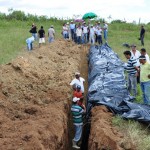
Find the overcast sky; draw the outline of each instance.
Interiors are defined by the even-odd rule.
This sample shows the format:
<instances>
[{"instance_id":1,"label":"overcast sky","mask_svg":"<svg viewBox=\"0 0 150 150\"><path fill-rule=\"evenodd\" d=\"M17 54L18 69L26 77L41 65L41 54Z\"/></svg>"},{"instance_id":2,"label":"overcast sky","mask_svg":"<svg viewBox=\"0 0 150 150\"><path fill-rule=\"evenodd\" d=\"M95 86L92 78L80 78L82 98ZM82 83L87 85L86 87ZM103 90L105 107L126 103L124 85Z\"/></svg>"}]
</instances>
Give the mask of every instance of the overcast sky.
<instances>
[{"instance_id":1,"label":"overcast sky","mask_svg":"<svg viewBox=\"0 0 150 150\"><path fill-rule=\"evenodd\" d=\"M102 0L104 1L98 0L47 0L39 0L41 1L33 0L0 0L0 12L7 13L9 8L13 8L15 10L21 10L25 12L25 13L29 13L39 15L47 15L48 17L52 16L61 17L68 17L72 18L74 14L83 16L86 12L93 12L97 14L100 18L104 18L107 20L108 16L112 15L111 16L113 20L118 19L124 20L124 19L129 22L132 22L134 19L137 23L139 20L139 18L141 18L141 22L146 22L144 23L150 22L150 0Z\"/></svg>"}]
</instances>

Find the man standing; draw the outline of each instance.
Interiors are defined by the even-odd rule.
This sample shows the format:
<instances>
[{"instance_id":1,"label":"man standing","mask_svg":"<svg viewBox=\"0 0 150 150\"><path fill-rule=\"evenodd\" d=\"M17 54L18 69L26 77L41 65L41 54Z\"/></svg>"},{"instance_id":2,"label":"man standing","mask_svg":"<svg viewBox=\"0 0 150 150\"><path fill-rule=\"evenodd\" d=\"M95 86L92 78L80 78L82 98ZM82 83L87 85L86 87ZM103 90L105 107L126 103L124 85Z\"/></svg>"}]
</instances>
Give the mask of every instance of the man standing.
<instances>
[{"instance_id":1,"label":"man standing","mask_svg":"<svg viewBox=\"0 0 150 150\"><path fill-rule=\"evenodd\" d=\"M82 131L83 122L82 115L85 111L83 111L85 110L81 108L83 107L80 107L77 103L80 99L81 98L74 97L72 101L73 101L73 103L71 109L72 114L73 118L73 122L75 129L75 135L72 141L72 145L73 143L72 147L77 149L81 149L80 148L77 144L77 142L81 139Z\"/></svg>"},{"instance_id":2,"label":"man standing","mask_svg":"<svg viewBox=\"0 0 150 150\"><path fill-rule=\"evenodd\" d=\"M125 51L124 54L125 56L128 60L127 65L125 67L126 72L127 70L128 76L128 83L127 81L128 85L127 84L128 88L128 89L131 94L131 89L133 92L133 96L136 97L137 93L137 71L139 71L139 67L138 69L136 60L131 57L131 52L129 51Z\"/></svg>"},{"instance_id":3,"label":"man standing","mask_svg":"<svg viewBox=\"0 0 150 150\"><path fill-rule=\"evenodd\" d=\"M144 40L145 30L143 25L141 26L140 35L141 45L144 46Z\"/></svg>"},{"instance_id":4,"label":"man standing","mask_svg":"<svg viewBox=\"0 0 150 150\"><path fill-rule=\"evenodd\" d=\"M150 104L150 65L148 62L147 64L146 57L144 56L140 56L140 58L139 58L141 65L142 63L140 70L140 76L141 84L140 82L141 86L141 89L143 93L143 96L144 104Z\"/></svg>"},{"instance_id":5,"label":"man standing","mask_svg":"<svg viewBox=\"0 0 150 150\"><path fill-rule=\"evenodd\" d=\"M133 44L131 46L131 52L130 50L131 54L131 57L137 61L137 65L139 69L140 67L139 57L141 56L140 50L139 52L136 48L136 46L137 45ZM137 83L140 83L140 74L138 74L137 77Z\"/></svg>"},{"instance_id":6,"label":"man standing","mask_svg":"<svg viewBox=\"0 0 150 150\"><path fill-rule=\"evenodd\" d=\"M53 25L51 25L51 26L48 30L49 43L53 42L55 37L55 31Z\"/></svg>"},{"instance_id":7,"label":"man standing","mask_svg":"<svg viewBox=\"0 0 150 150\"><path fill-rule=\"evenodd\" d=\"M79 44L81 44L82 31L81 26L79 25L76 30L77 42Z\"/></svg>"},{"instance_id":8,"label":"man standing","mask_svg":"<svg viewBox=\"0 0 150 150\"><path fill-rule=\"evenodd\" d=\"M149 55L146 53L146 49L144 48L142 48L141 51L141 55L145 56L146 58L147 63L150 63Z\"/></svg>"},{"instance_id":9,"label":"man standing","mask_svg":"<svg viewBox=\"0 0 150 150\"><path fill-rule=\"evenodd\" d=\"M43 28L43 26L40 27L42 28L38 31L39 39L39 48L41 44L41 43L45 43L45 32Z\"/></svg>"},{"instance_id":10,"label":"man standing","mask_svg":"<svg viewBox=\"0 0 150 150\"><path fill-rule=\"evenodd\" d=\"M74 42L75 38L75 32L76 28L75 30L76 27L74 23L72 22L74 21L71 21L70 28L71 33L71 37Z\"/></svg>"},{"instance_id":11,"label":"man standing","mask_svg":"<svg viewBox=\"0 0 150 150\"><path fill-rule=\"evenodd\" d=\"M89 32L89 43L92 44L90 43L95 44L95 31L93 27L93 26L92 24Z\"/></svg>"},{"instance_id":12,"label":"man standing","mask_svg":"<svg viewBox=\"0 0 150 150\"><path fill-rule=\"evenodd\" d=\"M107 43L108 35L108 25L105 21L104 23L104 28L103 26L104 34L104 38L106 43Z\"/></svg>"},{"instance_id":13,"label":"man standing","mask_svg":"<svg viewBox=\"0 0 150 150\"><path fill-rule=\"evenodd\" d=\"M83 94L84 92L84 85L85 79L81 77L80 78L80 73L78 72L75 73L75 78L71 81L70 85L74 86L72 85L76 84L74 85L80 85L81 86L81 90Z\"/></svg>"}]
</instances>

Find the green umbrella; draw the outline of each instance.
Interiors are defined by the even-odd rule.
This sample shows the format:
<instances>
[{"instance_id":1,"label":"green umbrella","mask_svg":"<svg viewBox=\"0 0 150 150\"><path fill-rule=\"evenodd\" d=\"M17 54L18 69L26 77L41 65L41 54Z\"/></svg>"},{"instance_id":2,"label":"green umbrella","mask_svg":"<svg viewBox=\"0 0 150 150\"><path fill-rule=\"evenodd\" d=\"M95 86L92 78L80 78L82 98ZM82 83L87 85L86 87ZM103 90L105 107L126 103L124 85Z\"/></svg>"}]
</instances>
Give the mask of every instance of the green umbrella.
<instances>
[{"instance_id":1,"label":"green umbrella","mask_svg":"<svg viewBox=\"0 0 150 150\"><path fill-rule=\"evenodd\" d=\"M89 12L89 13L84 14L82 18L83 19L91 19L96 17L98 16L94 13L93 12Z\"/></svg>"}]
</instances>

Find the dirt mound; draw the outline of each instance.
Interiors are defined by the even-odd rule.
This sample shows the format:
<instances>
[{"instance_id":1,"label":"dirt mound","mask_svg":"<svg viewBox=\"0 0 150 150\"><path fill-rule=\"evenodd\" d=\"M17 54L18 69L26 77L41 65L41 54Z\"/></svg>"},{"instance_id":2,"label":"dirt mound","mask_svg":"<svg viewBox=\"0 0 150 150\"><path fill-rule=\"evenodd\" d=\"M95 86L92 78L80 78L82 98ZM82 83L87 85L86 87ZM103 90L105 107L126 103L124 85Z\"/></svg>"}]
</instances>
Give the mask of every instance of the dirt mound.
<instances>
[{"instance_id":1,"label":"dirt mound","mask_svg":"<svg viewBox=\"0 0 150 150\"><path fill-rule=\"evenodd\" d=\"M72 42L59 40L51 44L40 47L42 48L37 48L30 52L26 52L21 56L20 56L10 63L0 66L0 117L0 140L1 150L11 149L12 150L49 150L68 149L68 125L68 116L67 116L69 107L68 102L71 96L71 91L69 83L74 77L74 72L78 70L80 58L81 47L74 44Z\"/></svg>"},{"instance_id":2,"label":"dirt mound","mask_svg":"<svg viewBox=\"0 0 150 150\"><path fill-rule=\"evenodd\" d=\"M99 150L97 149L104 150L135 150L134 146L133 145L130 140L129 138L129 141L123 141L124 137L123 133L120 133L114 126L113 128L112 121L112 115L105 106L97 106L92 109L91 127L91 130L89 140L89 150Z\"/></svg>"}]
</instances>

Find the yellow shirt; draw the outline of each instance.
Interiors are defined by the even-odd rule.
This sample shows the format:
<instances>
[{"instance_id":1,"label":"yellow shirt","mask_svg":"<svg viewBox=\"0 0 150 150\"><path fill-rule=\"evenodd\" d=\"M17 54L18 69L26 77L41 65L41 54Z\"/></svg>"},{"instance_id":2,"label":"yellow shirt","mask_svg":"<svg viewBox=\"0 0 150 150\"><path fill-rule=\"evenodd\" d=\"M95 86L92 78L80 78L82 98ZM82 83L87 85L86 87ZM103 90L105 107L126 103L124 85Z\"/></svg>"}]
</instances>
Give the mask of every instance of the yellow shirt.
<instances>
[{"instance_id":1,"label":"yellow shirt","mask_svg":"<svg viewBox=\"0 0 150 150\"><path fill-rule=\"evenodd\" d=\"M150 81L150 78L149 80L148 76L150 73L150 64L146 62L145 64L140 66L141 67L140 71L141 69L140 74L140 80L141 82L145 82Z\"/></svg>"}]
</instances>

